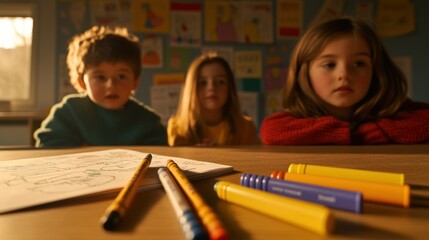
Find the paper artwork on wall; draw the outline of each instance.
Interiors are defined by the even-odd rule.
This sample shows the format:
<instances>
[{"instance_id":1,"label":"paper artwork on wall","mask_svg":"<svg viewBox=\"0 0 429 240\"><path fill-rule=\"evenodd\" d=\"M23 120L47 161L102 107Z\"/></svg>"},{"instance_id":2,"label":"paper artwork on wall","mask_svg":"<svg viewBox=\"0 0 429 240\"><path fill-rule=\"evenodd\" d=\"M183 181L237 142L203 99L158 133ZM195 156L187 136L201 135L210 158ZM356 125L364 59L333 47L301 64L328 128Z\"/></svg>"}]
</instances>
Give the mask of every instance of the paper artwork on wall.
<instances>
[{"instance_id":1,"label":"paper artwork on wall","mask_svg":"<svg viewBox=\"0 0 429 240\"><path fill-rule=\"evenodd\" d=\"M171 3L171 13L170 46L199 47L201 44L201 4L197 3Z\"/></svg>"},{"instance_id":2,"label":"paper artwork on wall","mask_svg":"<svg viewBox=\"0 0 429 240\"><path fill-rule=\"evenodd\" d=\"M277 3L277 39L282 39L297 38L301 35L302 31L303 11L303 4L302 0L278 0Z\"/></svg>"},{"instance_id":3,"label":"paper artwork on wall","mask_svg":"<svg viewBox=\"0 0 429 240\"><path fill-rule=\"evenodd\" d=\"M243 2L240 4L241 14L242 42L249 43L273 43L273 10L271 2L263 1L253 1L251 2Z\"/></svg>"},{"instance_id":4,"label":"paper artwork on wall","mask_svg":"<svg viewBox=\"0 0 429 240\"><path fill-rule=\"evenodd\" d=\"M151 107L160 115L162 123L165 125L167 124L169 117L175 113L177 108L180 95L181 87L182 89L183 84L162 84L160 85L153 85L151 88Z\"/></svg>"},{"instance_id":5,"label":"paper artwork on wall","mask_svg":"<svg viewBox=\"0 0 429 240\"><path fill-rule=\"evenodd\" d=\"M186 71L186 70L189 65L190 59L189 53L189 49L187 48L177 48L171 47L166 49L166 59L167 67L174 70L181 70Z\"/></svg>"},{"instance_id":6,"label":"paper artwork on wall","mask_svg":"<svg viewBox=\"0 0 429 240\"><path fill-rule=\"evenodd\" d=\"M157 36L147 36L143 38L141 46L142 54L141 59L143 69L144 68L162 68L163 66L163 49L162 38Z\"/></svg>"},{"instance_id":7,"label":"paper artwork on wall","mask_svg":"<svg viewBox=\"0 0 429 240\"><path fill-rule=\"evenodd\" d=\"M99 25L120 26L125 27L131 30L132 23L131 0L91 0L90 3L90 11L91 25Z\"/></svg>"},{"instance_id":8,"label":"paper artwork on wall","mask_svg":"<svg viewBox=\"0 0 429 240\"><path fill-rule=\"evenodd\" d=\"M205 10L204 14L205 18L205 40L209 42L228 42L235 43L240 41L239 36L241 35L239 6L237 2L219 1L211 1L205 0Z\"/></svg>"},{"instance_id":9,"label":"paper artwork on wall","mask_svg":"<svg viewBox=\"0 0 429 240\"><path fill-rule=\"evenodd\" d=\"M262 76L262 55L261 51L235 51L235 73L236 77L241 78L261 78Z\"/></svg>"},{"instance_id":10,"label":"paper artwork on wall","mask_svg":"<svg viewBox=\"0 0 429 240\"><path fill-rule=\"evenodd\" d=\"M232 70L233 69L234 71L234 49L231 47L203 47L202 49L202 53L205 53L214 52L219 56L223 57L229 64Z\"/></svg>"},{"instance_id":11,"label":"paper artwork on wall","mask_svg":"<svg viewBox=\"0 0 429 240\"><path fill-rule=\"evenodd\" d=\"M283 91L281 90L273 90L271 91L267 91L265 94L265 108L264 106L265 112L265 116L268 116L272 114L280 111L283 109L282 104L282 95Z\"/></svg>"},{"instance_id":12,"label":"paper artwork on wall","mask_svg":"<svg viewBox=\"0 0 429 240\"><path fill-rule=\"evenodd\" d=\"M153 33L169 33L170 0L135 0L133 2L134 16L134 30L137 31Z\"/></svg>"},{"instance_id":13,"label":"paper artwork on wall","mask_svg":"<svg viewBox=\"0 0 429 240\"><path fill-rule=\"evenodd\" d=\"M394 0L396 1L388 0L380 0L379 2L377 16L377 32L380 36L387 37L401 36L402 35L408 34L414 31L416 23L415 16L415 10L414 5L411 1L407 0Z\"/></svg>"},{"instance_id":14,"label":"paper artwork on wall","mask_svg":"<svg viewBox=\"0 0 429 240\"><path fill-rule=\"evenodd\" d=\"M312 25L313 25L339 17L342 15L344 4L344 0L325 0L321 9L313 20L311 24Z\"/></svg>"},{"instance_id":15,"label":"paper artwork on wall","mask_svg":"<svg viewBox=\"0 0 429 240\"><path fill-rule=\"evenodd\" d=\"M209 42L234 43L242 42L247 43L273 43L273 10L272 3L267 1L257 1L235 2L228 1L206 0L205 3L205 10L204 14L205 18L205 40Z\"/></svg>"},{"instance_id":16,"label":"paper artwork on wall","mask_svg":"<svg viewBox=\"0 0 429 240\"><path fill-rule=\"evenodd\" d=\"M255 124L258 125L259 119L259 93L257 92L250 92L238 91L238 96L242 112L246 115L250 116Z\"/></svg>"}]
</instances>

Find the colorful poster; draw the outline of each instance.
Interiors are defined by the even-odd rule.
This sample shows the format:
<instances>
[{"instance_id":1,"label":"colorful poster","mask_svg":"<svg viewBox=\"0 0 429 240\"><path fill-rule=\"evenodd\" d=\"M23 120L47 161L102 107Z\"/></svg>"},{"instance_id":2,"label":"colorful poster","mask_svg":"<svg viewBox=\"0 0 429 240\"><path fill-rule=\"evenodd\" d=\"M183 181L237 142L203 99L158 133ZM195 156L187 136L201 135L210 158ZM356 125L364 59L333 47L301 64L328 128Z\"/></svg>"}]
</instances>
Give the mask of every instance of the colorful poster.
<instances>
[{"instance_id":1,"label":"colorful poster","mask_svg":"<svg viewBox=\"0 0 429 240\"><path fill-rule=\"evenodd\" d=\"M261 78L262 76L262 55L261 51L236 51L235 54L235 72L236 77L241 78Z\"/></svg>"},{"instance_id":2,"label":"colorful poster","mask_svg":"<svg viewBox=\"0 0 429 240\"><path fill-rule=\"evenodd\" d=\"M273 90L271 91L267 91L265 94L265 108L264 106L265 112L265 116L268 116L272 114L280 111L283 109L282 104L282 97L283 91L281 90Z\"/></svg>"},{"instance_id":3,"label":"colorful poster","mask_svg":"<svg viewBox=\"0 0 429 240\"><path fill-rule=\"evenodd\" d=\"M377 17L377 32L380 36L387 37L401 36L402 35L408 34L414 31L416 23L415 16L415 9L413 4L408 0L380 0L379 3Z\"/></svg>"},{"instance_id":4,"label":"colorful poster","mask_svg":"<svg viewBox=\"0 0 429 240\"><path fill-rule=\"evenodd\" d=\"M228 42L235 43L240 41L241 31L241 25L239 7L238 3L235 2L221 1L205 0L205 10L204 14L205 18L205 40L209 42Z\"/></svg>"},{"instance_id":5,"label":"colorful poster","mask_svg":"<svg viewBox=\"0 0 429 240\"><path fill-rule=\"evenodd\" d=\"M197 3L171 3L171 14L170 45L173 46L200 47L201 43L201 4Z\"/></svg>"},{"instance_id":6,"label":"colorful poster","mask_svg":"<svg viewBox=\"0 0 429 240\"><path fill-rule=\"evenodd\" d=\"M313 20L311 24L312 25L318 24L341 16L343 11L344 4L344 0L325 0L325 1L321 9Z\"/></svg>"},{"instance_id":7,"label":"colorful poster","mask_svg":"<svg viewBox=\"0 0 429 240\"><path fill-rule=\"evenodd\" d=\"M174 70L181 70L186 71L188 66L189 66L190 61L189 50L188 48L171 48L171 47L166 49L166 59L167 67Z\"/></svg>"},{"instance_id":8,"label":"colorful poster","mask_svg":"<svg viewBox=\"0 0 429 240\"><path fill-rule=\"evenodd\" d=\"M229 64L232 70L233 69L234 71L234 51L232 47L203 47L202 49L202 53L214 52L218 55L224 58Z\"/></svg>"},{"instance_id":9,"label":"colorful poster","mask_svg":"<svg viewBox=\"0 0 429 240\"><path fill-rule=\"evenodd\" d=\"M253 1L251 2L242 2L240 6L241 10L241 15L242 37L240 38L243 42L248 43L273 43L273 8L271 2L263 1Z\"/></svg>"},{"instance_id":10,"label":"colorful poster","mask_svg":"<svg viewBox=\"0 0 429 240\"><path fill-rule=\"evenodd\" d=\"M369 22L373 22L374 19L373 14L373 2L369 0L360 0L356 2L355 7L356 17L366 20Z\"/></svg>"},{"instance_id":11,"label":"colorful poster","mask_svg":"<svg viewBox=\"0 0 429 240\"><path fill-rule=\"evenodd\" d=\"M277 39L297 38L301 35L302 31L303 13L302 15L303 9L303 4L302 0L277 0Z\"/></svg>"},{"instance_id":12,"label":"colorful poster","mask_svg":"<svg viewBox=\"0 0 429 240\"><path fill-rule=\"evenodd\" d=\"M163 44L162 39L161 37L151 36L147 36L143 38L141 46L142 54L141 59L143 68L162 68L163 66Z\"/></svg>"},{"instance_id":13,"label":"colorful poster","mask_svg":"<svg viewBox=\"0 0 429 240\"><path fill-rule=\"evenodd\" d=\"M266 91L277 90L282 89L285 85L287 77L287 71L288 69L285 63L289 61L284 57L288 55L287 52L291 49L286 45L282 45L280 46L273 46L268 49L267 55L265 58L264 82L264 90Z\"/></svg>"},{"instance_id":14,"label":"colorful poster","mask_svg":"<svg viewBox=\"0 0 429 240\"><path fill-rule=\"evenodd\" d=\"M58 32L59 38L65 40L59 42L59 48L66 51L69 41L74 35L79 34L86 30L89 26L88 21L86 18L88 14L88 10L86 6L86 1L82 0L77 1L67 0L63 0L58 3L62 6L58 8L58 21L62 24L58 24Z\"/></svg>"},{"instance_id":15,"label":"colorful poster","mask_svg":"<svg viewBox=\"0 0 429 240\"><path fill-rule=\"evenodd\" d=\"M132 22L131 17L132 17L131 10L131 0L90 0L91 25L102 25L119 26L126 27L130 29L132 25L131 22Z\"/></svg>"},{"instance_id":16,"label":"colorful poster","mask_svg":"<svg viewBox=\"0 0 429 240\"><path fill-rule=\"evenodd\" d=\"M250 116L257 127L258 127L259 119L259 93L257 92L248 92L238 91L238 96L241 108L243 114L246 115Z\"/></svg>"},{"instance_id":17,"label":"colorful poster","mask_svg":"<svg viewBox=\"0 0 429 240\"><path fill-rule=\"evenodd\" d=\"M134 30L136 31L156 33L169 33L170 0L135 0L133 2L134 16Z\"/></svg>"},{"instance_id":18,"label":"colorful poster","mask_svg":"<svg viewBox=\"0 0 429 240\"><path fill-rule=\"evenodd\" d=\"M178 105L182 84L169 84L167 85L153 85L151 88L151 107L160 115L162 123L167 126L168 118L175 113Z\"/></svg>"},{"instance_id":19,"label":"colorful poster","mask_svg":"<svg viewBox=\"0 0 429 240\"><path fill-rule=\"evenodd\" d=\"M185 73L166 73L164 74L154 74L152 77L152 85L160 85L179 84L183 84L185 80Z\"/></svg>"}]
</instances>

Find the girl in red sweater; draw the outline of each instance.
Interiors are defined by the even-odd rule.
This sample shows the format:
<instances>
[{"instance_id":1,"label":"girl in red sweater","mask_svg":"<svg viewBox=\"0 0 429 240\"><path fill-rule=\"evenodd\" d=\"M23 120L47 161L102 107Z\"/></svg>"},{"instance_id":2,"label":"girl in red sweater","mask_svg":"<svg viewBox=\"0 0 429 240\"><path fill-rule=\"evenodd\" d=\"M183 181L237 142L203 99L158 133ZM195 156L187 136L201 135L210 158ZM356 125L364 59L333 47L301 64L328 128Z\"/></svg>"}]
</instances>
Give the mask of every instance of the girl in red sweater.
<instances>
[{"instance_id":1,"label":"girl in red sweater","mask_svg":"<svg viewBox=\"0 0 429 240\"><path fill-rule=\"evenodd\" d=\"M283 106L285 110L267 117L262 123L260 135L263 143L269 145L347 144L394 144L429 143L429 104L414 102L407 98L407 84L404 75L394 64L374 31L365 22L352 18L338 18L321 24L308 30L298 42L291 56L289 74L283 94Z\"/></svg>"}]
</instances>

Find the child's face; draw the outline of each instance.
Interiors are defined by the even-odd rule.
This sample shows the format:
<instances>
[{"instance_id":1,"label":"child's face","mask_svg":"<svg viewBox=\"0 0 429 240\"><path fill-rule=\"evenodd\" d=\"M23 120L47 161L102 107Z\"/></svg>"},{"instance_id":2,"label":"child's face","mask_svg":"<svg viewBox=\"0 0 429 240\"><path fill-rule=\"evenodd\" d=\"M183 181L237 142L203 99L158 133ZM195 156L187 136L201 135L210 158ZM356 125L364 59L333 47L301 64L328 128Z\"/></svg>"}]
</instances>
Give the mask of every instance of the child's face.
<instances>
[{"instance_id":1,"label":"child's face","mask_svg":"<svg viewBox=\"0 0 429 240\"><path fill-rule=\"evenodd\" d=\"M81 85L86 91L91 100L98 105L107 109L114 110L122 109L124 105L128 100L132 91L136 89L139 81L135 76L130 66L122 62L113 63L103 62L97 66L92 66L85 72L83 81L79 81Z\"/></svg>"},{"instance_id":2,"label":"child's face","mask_svg":"<svg viewBox=\"0 0 429 240\"><path fill-rule=\"evenodd\" d=\"M202 67L200 73L197 85L198 100L199 100L201 111L216 111L221 112L228 99L228 83L227 74L223 66L217 63L211 63Z\"/></svg>"},{"instance_id":3,"label":"child's face","mask_svg":"<svg viewBox=\"0 0 429 240\"><path fill-rule=\"evenodd\" d=\"M309 75L311 84L315 92L327 105L328 109L334 116L339 115L350 114L354 105L362 99L367 94L372 78L373 68L370 49L365 41L360 37L354 37L350 34L332 39L315 59L310 64Z\"/></svg>"}]
</instances>

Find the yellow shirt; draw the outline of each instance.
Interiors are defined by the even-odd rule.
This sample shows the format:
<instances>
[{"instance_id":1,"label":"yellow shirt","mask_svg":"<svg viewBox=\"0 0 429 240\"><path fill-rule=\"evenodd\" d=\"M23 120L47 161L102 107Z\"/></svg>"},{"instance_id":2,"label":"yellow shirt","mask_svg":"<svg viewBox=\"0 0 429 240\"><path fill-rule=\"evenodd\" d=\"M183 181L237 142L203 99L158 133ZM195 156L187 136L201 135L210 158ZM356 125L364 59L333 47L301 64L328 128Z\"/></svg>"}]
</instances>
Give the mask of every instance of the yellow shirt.
<instances>
[{"instance_id":1,"label":"yellow shirt","mask_svg":"<svg viewBox=\"0 0 429 240\"><path fill-rule=\"evenodd\" d=\"M225 137L229 132L229 124L225 121L213 126L209 126L205 125L202 130L203 136L198 139L190 139L186 136L178 135L176 128L176 121L173 116L169 119L167 127L168 140L169 146L174 146L209 145L215 145L219 146L228 145L259 145L260 141L257 135L257 131L255 126L251 118L247 116L243 116L238 125L239 126L236 130L235 136Z\"/></svg>"}]
</instances>

